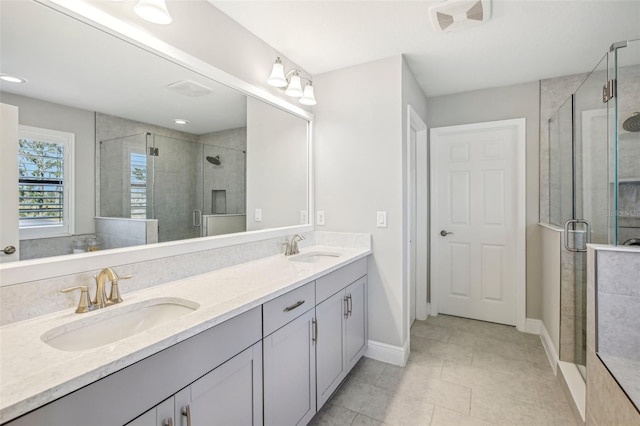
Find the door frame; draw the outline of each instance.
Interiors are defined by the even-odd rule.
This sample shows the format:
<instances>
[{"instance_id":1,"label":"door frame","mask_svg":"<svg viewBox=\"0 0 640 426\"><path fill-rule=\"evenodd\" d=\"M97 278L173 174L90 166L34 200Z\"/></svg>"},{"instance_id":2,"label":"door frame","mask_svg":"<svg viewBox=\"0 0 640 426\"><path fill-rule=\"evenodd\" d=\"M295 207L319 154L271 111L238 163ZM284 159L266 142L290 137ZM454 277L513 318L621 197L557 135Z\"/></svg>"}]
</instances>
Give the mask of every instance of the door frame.
<instances>
[{"instance_id":1,"label":"door frame","mask_svg":"<svg viewBox=\"0 0 640 426\"><path fill-rule=\"evenodd\" d=\"M406 189L404 227L404 282L405 304L406 308L405 322L407 326L407 336L410 336L411 296L410 274L411 268L411 246L410 242L411 236L411 193L415 194L416 220L416 259L423 254L428 264L429 260L428 251L429 246L428 237L428 158L427 126L411 105L407 105L407 114L405 152L407 160L405 174L405 178L407 182ZM428 306L427 302L429 270L426 266L424 276L424 284L419 281L420 274L416 272L416 319L423 320L428 317ZM411 162L416 164L416 183L411 180ZM410 133L412 129L416 132L415 147L411 143ZM421 216L426 219L422 230L420 222ZM423 159L420 155L421 151L425 154ZM422 192L423 200L419 199ZM423 181L421 186L421 176Z\"/></svg>"},{"instance_id":2,"label":"door frame","mask_svg":"<svg viewBox=\"0 0 640 426\"><path fill-rule=\"evenodd\" d=\"M526 118L521 118L513 119L434 128L430 128L430 138L429 151L430 159L434 158L436 148L440 137L457 133L493 129L512 128L516 130L517 138L515 150L516 165L515 169L516 229L516 255L515 316L517 329L524 332L526 328ZM439 191L438 179L435 165L430 162L430 212L431 222L430 231L432 236L437 236L437 202ZM430 314L437 317L438 312L437 285L430 285ZM439 270L439 263L431 261L430 275L431 283L436 283ZM430 242L430 260L436 249L436 241L435 237Z\"/></svg>"}]
</instances>

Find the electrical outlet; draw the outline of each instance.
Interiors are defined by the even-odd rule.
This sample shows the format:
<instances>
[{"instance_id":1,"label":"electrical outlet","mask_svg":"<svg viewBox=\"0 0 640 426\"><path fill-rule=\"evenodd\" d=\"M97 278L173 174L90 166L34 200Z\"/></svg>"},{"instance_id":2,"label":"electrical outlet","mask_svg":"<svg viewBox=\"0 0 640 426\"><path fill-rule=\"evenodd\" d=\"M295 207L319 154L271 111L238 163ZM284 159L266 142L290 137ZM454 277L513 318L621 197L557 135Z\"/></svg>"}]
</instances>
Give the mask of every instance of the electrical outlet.
<instances>
[{"instance_id":1,"label":"electrical outlet","mask_svg":"<svg viewBox=\"0 0 640 426\"><path fill-rule=\"evenodd\" d=\"M308 224L308 211L306 210L301 210L300 213L300 224Z\"/></svg>"},{"instance_id":2,"label":"electrical outlet","mask_svg":"<svg viewBox=\"0 0 640 426\"><path fill-rule=\"evenodd\" d=\"M386 228L387 226L387 212L385 211L378 211L377 213L376 226L379 228Z\"/></svg>"},{"instance_id":3,"label":"electrical outlet","mask_svg":"<svg viewBox=\"0 0 640 426\"><path fill-rule=\"evenodd\" d=\"M325 224L325 212L323 211L317 211L316 225L324 226Z\"/></svg>"},{"instance_id":4,"label":"electrical outlet","mask_svg":"<svg viewBox=\"0 0 640 426\"><path fill-rule=\"evenodd\" d=\"M261 222L262 218L262 210L258 208L255 209L254 220L256 222Z\"/></svg>"}]
</instances>

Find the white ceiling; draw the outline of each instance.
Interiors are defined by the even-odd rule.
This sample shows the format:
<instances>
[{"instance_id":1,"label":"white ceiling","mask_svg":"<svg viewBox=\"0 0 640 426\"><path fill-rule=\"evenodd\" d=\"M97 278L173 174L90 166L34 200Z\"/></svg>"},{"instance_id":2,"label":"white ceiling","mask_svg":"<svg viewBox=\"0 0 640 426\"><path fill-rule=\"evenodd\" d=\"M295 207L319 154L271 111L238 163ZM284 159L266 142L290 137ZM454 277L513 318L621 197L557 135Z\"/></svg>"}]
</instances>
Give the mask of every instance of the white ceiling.
<instances>
[{"instance_id":1,"label":"white ceiling","mask_svg":"<svg viewBox=\"0 0 640 426\"><path fill-rule=\"evenodd\" d=\"M519 83L590 71L613 42L640 38L640 0L617 1L609 0L535 1L493 0L491 19L485 24L459 32L439 33L434 30L429 18L429 7L440 2L428 1L241 1L208 1L270 45L314 75L403 53L427 97Z\"/></svg>"},{"instance_id":2,"label":"white ceiling","mask_svg":"<svg viewBox=\"0 0 640 426\"><path fill-rule=\"evenodd\" d=\"M33 2L0 0L0 72L28 79L28 84L0 83L0 91L26 96L77 108L113 115L194 134L201 134L246 126L246 96L234 90L53 10ZM213 92L199 97L191 97L169 89L168 84L189 80L210 88ZM173 119L187 119L190 123L185 126L174 124Z\"/></svg>"}]
</instances>

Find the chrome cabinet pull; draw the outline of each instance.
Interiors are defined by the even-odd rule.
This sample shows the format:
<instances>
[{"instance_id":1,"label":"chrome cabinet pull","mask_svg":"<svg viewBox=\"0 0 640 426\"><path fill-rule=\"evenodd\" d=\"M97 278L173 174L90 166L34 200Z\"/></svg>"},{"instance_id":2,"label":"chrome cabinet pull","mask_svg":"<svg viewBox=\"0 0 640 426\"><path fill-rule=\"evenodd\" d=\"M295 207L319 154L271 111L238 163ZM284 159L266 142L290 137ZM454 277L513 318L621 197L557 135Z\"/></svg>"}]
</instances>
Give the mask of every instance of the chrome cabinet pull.
<instances>
[{"instance_id":1,"label":"chrome cabinet pull","mask_svg":"<svg viewBox=\"0 0 640 426\"><path fill-rule=\"evenodd\" d=\"M293 310L305 303L305 300L302 300L295 303L294 304L284 308L284 312L288 312Z\"/></svg>"},{"instance_id":2,"label":"chrome cabinet pull","mask_svg":"<svg viewBox=\"0 0 640 426\"><path fill-rule=\"evenodd\" d=\"M163 422L163 426L173 426L173 421L172 417L169 417L168 419Z\"/></svg>"},{"instance_id":3,"label":"chrome cabinet pull","mask_svg":"<svg viewBox=\"0 0 640 426\"><path fill-rule=\"evenodd\" d=\"M348 296L346 296L343 298L344 304L344 317L345 319L349 317L349 307Z\"/></svg>"},{"instance_id":4,"label":"chrome cabinet pull","mask_svg":"<svg viewBox=\"0 0 640 426\"><path fill-rule=\"evenodd\" d=\"M188 403L185 408L185 409L182 410L182 415L187 417L187 426L191 426L191 419L190 406Z\"/></svg>"},{"instance_id":5,"label":"chrome cabinet pull","mask_svg":"<svg viewBox=\"0 0 640 426\"><path fill-rule=\"evenodd\" d=\"M316 318L313 318L312 321L312 325L314 329L312 338L312 342L316 343L317 345L318 337L318 323Z\"/></svg>"},{"instance_id":6,"label":"chrome cabinet pull","mask_svg":"<svg viewBox=\"0 0 640 426\"><path fill-rule=\"evenodd\" d=\"M348 308L348 312L347 310L348 316L351 316L352 314L352 295L350 294L348 295L347 296L348 305L347 303Z\"/></svg>"}]
</instances>

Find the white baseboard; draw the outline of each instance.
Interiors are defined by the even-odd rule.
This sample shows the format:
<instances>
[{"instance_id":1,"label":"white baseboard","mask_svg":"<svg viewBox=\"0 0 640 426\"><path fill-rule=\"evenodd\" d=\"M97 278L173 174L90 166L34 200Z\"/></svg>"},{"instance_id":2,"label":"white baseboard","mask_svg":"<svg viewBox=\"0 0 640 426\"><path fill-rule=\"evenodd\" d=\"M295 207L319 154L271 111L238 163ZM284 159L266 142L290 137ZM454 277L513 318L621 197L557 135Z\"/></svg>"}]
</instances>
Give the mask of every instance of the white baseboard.
<instances>
[{"instance_id":1,"label":"white baseboard","mask_svg":"<svg viewBox=\"0 0 640 426\"><path fill-rule=\"evenodd\" d=\"M557 375L557 370L558 366L559 358L558 354L554 346L551 338L544 324L545 323L540 322L540 328L541 326L540 334L541 340L547 356L549 362L552 368L555 375Z\"/></svg>"},{"instance_id":2,"label":"white baseboard","mask_svg":"<svg viewBox=\"0 0 640 426\"><path fill-rule=\"evenodd\" d=\"M408 338L402 347L398 346L395 346L371 340L368 341L368 347L365 353L365 357L371 358L380 361L400 366L405 366L409 355L409 340Z\"/></svg>"},{"instance_id":3,"label":"white baseboard","mask_svg":"<svg viewBox=\"0 0 640 426\"><path fill-rule=\"evenodd\" d=\"M525 332L527 333L539 335L541 334L542 325L542 321L538 319L535 319L527 318L525 322Z\"/></svg>"}]
</instances>

